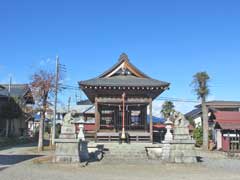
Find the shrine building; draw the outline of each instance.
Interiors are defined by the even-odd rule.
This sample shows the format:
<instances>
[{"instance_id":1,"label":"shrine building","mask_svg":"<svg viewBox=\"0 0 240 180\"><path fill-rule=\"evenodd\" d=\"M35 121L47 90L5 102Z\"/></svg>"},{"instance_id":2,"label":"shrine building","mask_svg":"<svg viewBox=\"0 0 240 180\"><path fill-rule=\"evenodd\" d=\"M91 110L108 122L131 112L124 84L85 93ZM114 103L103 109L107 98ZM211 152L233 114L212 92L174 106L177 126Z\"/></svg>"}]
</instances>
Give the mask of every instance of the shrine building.
<instances>
[{"instance_id":1,"label":"shrine building","mask_svg":"<svg viewBox=\"0 0 240 180\"><path fill-rule=\"evenodd\" d=\"M166 90L169 89L169 83L151 78L136 67L131 63L127 55L123 53L120 56L117 63L96 78L91 79L79 82L79 85L88 98L95 106L94 119L95 117L94 136L96 141L117 141L121 132L128 133L131 141L137 141L152 142L153 138L152 105L153 100Z\"/></svg>"}]
</instances>

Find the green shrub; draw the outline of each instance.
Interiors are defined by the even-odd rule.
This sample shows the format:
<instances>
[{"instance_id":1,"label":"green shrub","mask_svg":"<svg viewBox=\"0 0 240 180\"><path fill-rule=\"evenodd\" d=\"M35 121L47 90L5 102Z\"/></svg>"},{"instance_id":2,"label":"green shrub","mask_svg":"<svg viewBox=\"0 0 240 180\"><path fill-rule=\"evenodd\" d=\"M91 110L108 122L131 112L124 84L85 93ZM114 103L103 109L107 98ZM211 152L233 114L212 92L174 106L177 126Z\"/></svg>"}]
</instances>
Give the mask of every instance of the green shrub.
<instances>
[{"instance_id":1,"label":"green shrub","mask_svg":"<svg viewBox=\"0 0 240 180\"><path fill-rule=\"evenodd\" d=\"M203 144L203 130L201 126L197 127L196 127L193 132L193 137L196 141L196 146L199 147Z\"/></svg>"}]
</instances>

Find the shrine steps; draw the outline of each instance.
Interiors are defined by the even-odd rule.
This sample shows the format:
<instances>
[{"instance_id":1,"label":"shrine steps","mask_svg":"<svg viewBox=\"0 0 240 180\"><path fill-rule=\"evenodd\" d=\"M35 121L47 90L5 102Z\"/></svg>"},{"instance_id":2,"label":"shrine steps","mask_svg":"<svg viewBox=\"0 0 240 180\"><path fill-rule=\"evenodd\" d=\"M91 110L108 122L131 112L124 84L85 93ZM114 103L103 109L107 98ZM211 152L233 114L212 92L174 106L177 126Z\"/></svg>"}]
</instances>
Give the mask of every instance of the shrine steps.
<instances>
[{"instance_id":1,"label":"shrine steps","mask_svg":"<svg viewBox=\"0 0 240 180\"><path fill-rule=\"evenodd\" d=\"M96 148L97 147L101 149L102 149L103 155L103 162L111 162L111 163L115 162L117 163L121 161L124 162L129 162L140 161L138 160L144 161L148 160L147 149L147 147L152 146L153 146L152 143L136 143L136 142L129 144L124 143L122 144L110 142L111 143L93 143L93 142L88 145L89 148L88 148L90 152L96 150L94 147Z\"/></svg>"}]
</instances>

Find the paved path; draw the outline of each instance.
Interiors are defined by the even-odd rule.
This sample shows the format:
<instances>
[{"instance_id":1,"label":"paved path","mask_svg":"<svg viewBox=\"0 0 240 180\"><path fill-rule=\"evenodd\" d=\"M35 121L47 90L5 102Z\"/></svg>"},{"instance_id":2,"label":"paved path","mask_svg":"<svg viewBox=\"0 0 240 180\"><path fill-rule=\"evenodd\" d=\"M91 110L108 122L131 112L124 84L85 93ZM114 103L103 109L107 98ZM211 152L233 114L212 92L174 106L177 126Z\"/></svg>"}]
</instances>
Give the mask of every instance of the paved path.
<instances>
[{"instance_id":1,"label":"paved path","mask_svg":"<svg viewBox=\"0 0 240 180\"><path fill-rule=\"evenodd\" d=\"M31 147L16 147L6 150L0 151L0 163L4 166L11 166L0 171L0 179L7 180L69 180L95 180L156 180L221 180L240 180L240 160L233 159L229 159L217 156L204 157L202 163L194 164L164 164L160 162L143 162L127 164L121 163L104 162L92 163L85 167L69 165L58 165L49 163L37 164L32 161L36 154L32 154Z\"/></svg>"}]
</instances>

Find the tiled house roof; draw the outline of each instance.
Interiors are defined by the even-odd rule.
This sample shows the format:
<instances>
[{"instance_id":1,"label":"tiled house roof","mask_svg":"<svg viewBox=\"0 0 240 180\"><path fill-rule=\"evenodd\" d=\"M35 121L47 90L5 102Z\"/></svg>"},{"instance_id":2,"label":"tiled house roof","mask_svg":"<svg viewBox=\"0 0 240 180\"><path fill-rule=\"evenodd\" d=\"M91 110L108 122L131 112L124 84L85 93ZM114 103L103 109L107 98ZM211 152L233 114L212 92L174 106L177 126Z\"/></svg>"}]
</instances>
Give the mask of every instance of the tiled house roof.
<instances>
[{"instance_id":1,"label":"tiled house roof","mask_svg":"<svg viewBox=\"0 0 240 180\"><path fill-rule=\"evenodd\" d=\"M27 103L33 103L33 99L31 93L29 95L29 97L25 97L30 91L31 92L30 88L29 88L28 84L12 84L11 87L10 96L15 97L19 97L28 99ZM7 97L9 94L9 89L8 91L9 85L7 84L1 84L1 86L5 88L1 89L0 90L0 96L5 97Z\"/></svg>"}]
</instances>

